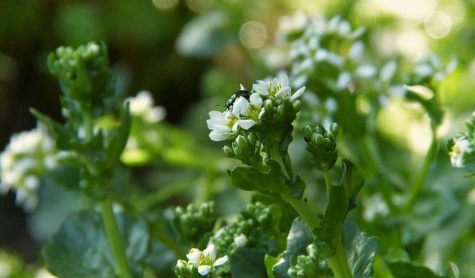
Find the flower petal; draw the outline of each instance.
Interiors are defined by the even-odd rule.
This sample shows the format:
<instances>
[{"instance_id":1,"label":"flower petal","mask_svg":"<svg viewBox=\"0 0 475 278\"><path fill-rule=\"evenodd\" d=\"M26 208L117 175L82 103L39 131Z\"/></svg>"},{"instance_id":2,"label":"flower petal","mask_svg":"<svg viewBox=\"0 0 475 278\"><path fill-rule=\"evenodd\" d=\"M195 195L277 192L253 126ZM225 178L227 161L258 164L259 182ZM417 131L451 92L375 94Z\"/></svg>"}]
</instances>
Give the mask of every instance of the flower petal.
<instances>
[{"instance_id":1,"label":"flower petal","mask_svg":"<svg viewBox=\"0 0 475 278\"><path fill-rule=\"evenodd\" d=\"M261 119L262 119L262 118L265 113L265 109L266 108L262 107L259 114L258 118Z\"/></svg>"},{"instance_id":2,"label":"flower petal","mask_svg":"<svg viewBox=\"0 0 475 278\"><path fill-rule=\"evenodd\" d=\"M245 116L249 115L248 114L249 102L245 97L238 97L235 101L233 105L233 108L232 112L235 117L239 117L240 115Z\"/></svg>"},{"instance_id":3,"label":"flower petal","mask_svg":"<svg viewBox=\"0 0 475 278\"><path fill-rule=\"evenodd\" d=\"M249 129L256 124L255 121L251 120L238 120L238 122L239 126L245 130L248 130Z\"/></svg>"},{"instance_id":4,"label":"flower petal","mask_svg":"<svg viewBox=\"0 0 475 278\"><path fill-rule=\"evenodd\" d=\"M290 97L290 101L292 102L297 99L301 96L302 96L306 88L305 86L303 87L298 90Z\"/></svg>"},{"instance_id":5,"label":"flower petal","mask_svg":"<svg viewBox=\"0 0 475 278\"><path fill-rule=\"evenodd\" d=\"M194 248L190 250L190 251L186 256L190 262L194 264L198 264L201 255L201 251L195 248Z\"/></svg>"},{"instance_id":6,"label":"flower petal","mask_svg":"<svg viewBox=\"0 0 475 278\"><path fill-rule=\"evenodd\" d=\"M206 256L210 256L213 261L216 257L216 250L214 244L209 244L205 250L203 250L203 254Z\"/></svg>"},{"instance_id":7,"label":"flower petal","mask_svg":"<svg viewBox=\"0 0 475 278\"><path fill-rule=\"evenodd\" d=\"M226 256L228 255L224 256L220 258L219 258L215 261L213 265L214 267L219 266L225 264L228 260L228 256Z\"/></svg>"},{"instance_id":8,"label":"flower petal","mask_svg":"<svg viewBox=\"0 0 475 278\"><path fill-rule=\"evenodd\" d=\"M240 90L247 90L245 88L241 83L240 86Z\"/></svg>"},{"instance_id":9,"label":"flower petal","mask_svg":"<svg viewBox=\"0 0 475 278\"><path fill-rule=\"evenodd\" d=\"M286 97L290 94L291 90L292 89L288 86L285 86L283 87L277 92L275 96L278 98L281 98Z\"/></svg>"},{"instance_id":10,"label":"flower petal","mask_svg":"<svg viewBox=\"0 0 475 278\"><path fill-rule=\"evenodd\" d=\"M202 276L207 276L205 275L209 274L210 270L211 270L211 266L205 265L203 265L198 267L198 273Z\"/></svg>"},{"instance_id":11,"label":"flower petal","mask_svg":"<svg viewBox=\"0 0 475 278\"><path fill-rule=\"evenodd\" d=\"M209 134L209 138L213 141L223 141L228 139L229 135L229 133L220 132L216 131L211 131Z\"/></svg>"},{"instance_id":12,"label":"flower petal","mask_svg":"<svg viewBox=\"0 0 475 278\"><path fill-rule=\"evenodd\" d=\"M250 102L252 106L253 105L259 108L262 106L263 102L262 98L257 94L251 94L250 98Z\"/></svg>"}]
</instances>

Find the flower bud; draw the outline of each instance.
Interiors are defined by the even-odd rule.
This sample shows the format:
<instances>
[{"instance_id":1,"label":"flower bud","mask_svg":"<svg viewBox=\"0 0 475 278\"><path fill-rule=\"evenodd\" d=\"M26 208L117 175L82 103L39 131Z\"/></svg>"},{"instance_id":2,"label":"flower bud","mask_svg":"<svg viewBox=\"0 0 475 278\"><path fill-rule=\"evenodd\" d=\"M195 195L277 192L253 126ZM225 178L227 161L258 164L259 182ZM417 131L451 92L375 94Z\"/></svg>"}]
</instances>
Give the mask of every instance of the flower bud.
<instances>
[{"instance_id":1,"label":"flower bud","mask_svg":"<svg viewBox=\"0 0 475 278\"><path fill-rule=\"evenodd\" d=\"M257 142L257 136L255 134L251 133L250 133L247 138L248 138L249 143L253 146L255 146Z\"/></svg>"},{"instance_id":2,"label":"flower bud","mask_svg":"<svg viewBox=\"0 0 475 278\"><path fill-rule=\"evenodd\" d=\"M230 147L226 145L226 146L223 147L223 150L226 156L230 158L234 157L234 153L231 147Z\"/></svg>"},{"instance_id":3,"label":"flower bud","mask_svg":"<svg viewBox=\"0 0 475 278\"><path fill-rule=\"evenodd\" d=\"M235 155L240 158L244 157L244 154L241 148L240 147L237 147L233 148Z\"/></svg>"},{"instance_id":4,"label":"flower bud","mask_svg":"<svg viewBox=\"0 0 475 278\"><path fill-rule=\"evenodd\" d=\"M295 100L292 104L293 107L295 112L299 112L301 108L301 101L299 100Z\"/></svg>"},{"instance_id":5,"label":"flower bud","mask_svg":"<svg viewBox=\"0 0 475 278\"><path fill-rule=\"evenodd\" d=\"M245 137L241 135L240 135L236 138L236 142L239 147L244 150L248 149L248 145L247 141Z\"/></svg>"},{"instance_id":6,"label":"flower bud","mask_svg":"<svg viewBox=\"0 0 475 278\"><path fill-rule=\"evenodd\" d=\"M326 133L324 128L322 126L318 125L316 127L316 133L324 135Z\"/></svg>"},{"instance_id":7,"label":"flower bud","mask_svg":"<svg viewBox=\"0 0 475 278\"><path fill-rule=\"evenodd\" d=\"M264 103L264 107L265 107L266 114L271 114L273 111L273 105L271 100L267 99Z\"/></svg>"},{"instance_id":8,"label":"flower bud","mask_svg":"<svg viewBox=\"0 0 475 278\"><path fill-rule=\"evenodd\" d=\"M324 141L325 141L325 145L328 149L329 148L332 146L332 142L329 138L325 138Z\"/></svg>"},{"instance_id":9,"label":"flower bud","mask_svg":"<svg viewBox=\"0 0 475 278\"><path fill-rule=\"evenodd\" d=\"M307 138L312 138L313 134L313 130L311 126L310 125L306 125L308 126L305 126L304 131L304 136Z\"/></svg>"},{"instance_id":10,"label":"flower bud","mask_svg":"<svg viewBox=\"0 0 475 278\"><path fill-rule=\"evenodd\" d=\"M339 134L339 125L337 123L333 123L330 127L331 134L332 132L335 137Z\"/></svg>"},{"instance_id":11,"label":"flower bud","mask_svg":"<svg viewBox=\"0 0 475 278\"><path fill-rule=\"evenodd\" d=\"M314 134L313 136L313 140L316 144L320 146L324 144L325 142L325 138L320 134Z\"/></svg>"}]
</instances>

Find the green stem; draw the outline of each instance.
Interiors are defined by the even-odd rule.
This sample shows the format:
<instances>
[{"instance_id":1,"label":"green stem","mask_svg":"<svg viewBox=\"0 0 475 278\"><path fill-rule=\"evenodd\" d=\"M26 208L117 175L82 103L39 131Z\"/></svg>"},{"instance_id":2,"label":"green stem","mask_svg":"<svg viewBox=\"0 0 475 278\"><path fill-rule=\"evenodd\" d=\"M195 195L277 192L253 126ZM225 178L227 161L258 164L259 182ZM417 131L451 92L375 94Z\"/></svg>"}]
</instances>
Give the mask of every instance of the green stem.
<instances>
[{"instance_id":1,"label":"green stem","mask_svg":"<svg viewBox=\"0 0 475 278\"><path fill-rule=\"evenodd\" d=\"M338 240L334 242L335 251L336 251L335 255L331 257L326 259L329 267L331 268L335 276L335 278L353 278L350 268L349 268L345 253L344 253L341 242L341 239L338 239Z\"/></svg>"},{"instance_id":2,"label":"green stem","mask_svg":"<svg viewBox=\"0 0 475 278\"><path fill-rule=\"evenodd\" d=\"M332 185L332 181L331 174L329 169L324 169L324 175L326 187L327 198L329 201L330 196L330 192Z\"/></svg>"},{"instance_id":3,"label":"green stem","mask_svg":"<svg viewBox=\"0 0 475 278\"><path fill-rule=\"evenodd\" d=\"M116 270L121 278L133 278L132 272L129 264L125 254L125 249L118 228L112 209L112 204L109 200L104 200L99 203L100 205L101 213L105 231L116 266Z\"/></svg>"},{"instance_id":4,"label":"green stem","mask_svg":"<svg viewBox=\"0 0 475 278\"><path fill-rule=\"evenodd\" d=\"M137 201L136 209L140 212L144 212L154 206L158 205L167 200L177 195L181 194L185 191L196 185L196 179L194 176L192 179L188 179L183 181L176 182L160 188L155 191L144 196L140 196L140 201Z\"/></svg>"},{"instance_id":5,"label":"green stem","mask_svg":"<svg viewBox=\"0 0 475 278\"><path fill-rule=\"evenodd\" d=\"M312 211L306 202L303 201L303 199L298 199L292 196L293 195L289 195L283 197L285 201L289 203L297 212L302 219L303 219L312 230L317 227L318 227L319 223L319 221L315 214Z\"/></svg>"},{"instance_id":6,"label":"green stem","mask_svg":"<svg viewBox=\"0 0 475 278\"><path fill-rule=\"evenodd\" d=\"M409 197L406 203L402 210L406 212L411 210L416 200L419 195L423 185L428 173L430 167L435 157L438 145L437 134L437 127L432 127L432 139L431 144L426 154L423 166L420 169L416 175Z\"/></svg>"},{"instance_id":7,"label":"green stem","mask_svg":"<svg viewBox=\"0 0 475 278\"><path fill-rule=\"evenodd\" d=\"M287 169L282 157L280 150L280 148L278 144L271 144L270 148L269 149L272 160L273 158L279 164L283 172L288 179L292 179L292 177Z\"/></svg>"}]
</instances>

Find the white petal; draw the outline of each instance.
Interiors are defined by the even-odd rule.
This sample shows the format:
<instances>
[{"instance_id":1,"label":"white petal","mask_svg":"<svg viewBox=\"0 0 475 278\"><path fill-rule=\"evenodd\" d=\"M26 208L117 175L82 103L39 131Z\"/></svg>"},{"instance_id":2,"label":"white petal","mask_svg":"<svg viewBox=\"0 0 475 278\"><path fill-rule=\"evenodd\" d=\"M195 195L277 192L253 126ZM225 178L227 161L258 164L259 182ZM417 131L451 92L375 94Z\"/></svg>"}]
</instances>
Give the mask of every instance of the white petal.
<instances>
[{"instance_id":1,"label":"white petal","mask_svg":"<svg viewBox=\"0 0 475 278\"><path fill-rule=\"evenodd\" d=\"M450 72L454 71L457 66L458 62L458 59L456 58L452 58L448 65L446 70L447 72L448 73L452 73Z\"/></svg>"},{"instance_id":2,"label":"white petal","mask_svg":"<svg viewBox=\"0 0 475 278\"><path fill-rule=\"evenodd\" d=\"M243 247L247 244L248 240L246 236L247 235L241 234L237 236L234 239L234 243L238 248Z\"/></svg>"},{"instance_id":3,"label":"white petal","mask_svg":"<svg viewBox=\"0 0 475 278\"><path fill-rule=\"evenodd\" d=\"M232 112L235 117L243 116L247 116L248 115L249 101L244 97L238 97L235 101L233 105L233 109Z\"/></svg>"},{"instance_id":4,"label":"white petal","mask_svg":"<svg viewBox=\"0 0 475 278\"><path fill-rule=\"evenodd\" d=\"M245 130L248 130L249 129L256 124L255 121L251 120L238 120L238 122L239 126Z\"/></svg>"},{"instance_id":5,"label":"white petal","mask_svg":"<svg viewBox=\"0 0 475 278\"><path fill-rule=\"evenodd\" d=\"M263 95L268 95L268 83L260 81L258 81L258 84L254 84L253 86L253 90L257 93Z\"/></svg>"},{"instance_id":6,"label":"white petal","mask_svg":"<svg viewBox=\"0 0 475 278\"><path fill-rule=\"evenodd\" d=\"M186 256L190 262L194 264L198 264L201 255L201 251L195 248L194 248L190 250L190 251Z\"/></svg>"},{"instance_id":7,"label":"white petal","mask_svg":"<svg viewBox=\"0 0 475 278\"><path fill-rule=\"evenodd\" d=\"M228 127L230 126L224 125L214 125L212 130L219 132L225 132L229 133L231 130L232 129Z\"/></svg>"},{"instance_id":8,"label":"white petal","mask_svg":"<svg viewBox=\"0 0 475 278\"><path fill-rule=\"evenodd\" d=\"M228 256L226 256L228 255L224 256L216 260L213 265L214 267L219 266L225 264L228 260Z\"/></svg>"},{"instance_id":9,"label":"white petal","mask_svg":"<svg viewBox=\"0 0 475 278\"><path fill-rule=\"evenodd\" d=\"M277 92L275 96L278 98L282 98L288 96L290 94L291 90L292 89L288 86L285 86L283 87Z\"/></svg>"},{"instance_id":10,"label":"white petal","mask_svg":"<svg viewBox=\"0 0 475 278\"><path fill-rule=\"evenodd\" d=\"M342 89L346 89L349 85L352 79L351 74L348 72L343 72L338 76L337 83L337 88Z\"/></svg>"},{"instance_id":11,"label":"white petal","mask_svg":"<svg viewBox=\"0 0 475 278\"><path fill-rule=\"evenodd\" d=\"M352 60L357 61L361 59L363 57L364 53L364 44L360 41L356 41L351 47L349 51L349 56Z\"/></svg>"},{"instance_id":12,"label":"white petal","mask_svg":"<svg viewBox=\"0 0 475 278\"><path fill-rule=\"evenodd\" d=\"M386 82L392 79L397 69L397 65L395 61L393 60L388 62L383 66L383 67L380 72L380 76L379 77L381 81Z\"/></svg>"},{"instance_id":13,"label":"white petal","mask_svg":"<svg viewBox=\"0 0 475 278\"><path fill-rule=\"evenodd\" d=\"M241 83L240 86L240 90L247 90L245 88Z\"/></svg>"},{"instance_id":14,"label":"white petal","mask_svg":"<svg viewBox=\"0 0 475 278\"><path fill-rule=\"evenodd\" d=\"M250 102L252 106L253 105L260 108L262 106L263 102L262 98L257 94L251 94L250 98Z\"/></svg>"},{"instance_id":15,"label":"white petal","mask_svg":"<svg viewBox=\"0 0 475 278\"><path fill-rule=\"evenodd\" d=\"M224 118L225 112L215 111L210 111L209 114L210 118Z\"/></svg>"},{"instance_id":16,"label":"white petal","mask_svg":"<svg viewBox=\"0 0 475 278\"><path fill-rule=\"evenodd\" d=\"M239 121L240 120L236 121L232 128L232 132L237 132L237 130L239 125Z\"/></svg>"},{"instance_id":17,"label":"white petal","mask_svg":"<svg viewBox=\"0 0 475 278\"><path fill-rule=\"evenodd\" d=\"M351 26L349 22L345 20L341 22L338 28L338 33L342 36L346 36L350 33L351 29Z\"/></svg>"},{"instance_id":18,"label":"white petal","mask_svg":"<svg viewBox=\"0 0 475 278\"><path fill-rule=\"evenodd\" d=\"M210 256L213 260L216 258L216 250L214 244L209 244L205 250L203 250L203 254L206 256Z\"/></svg>"},{"instance_id":19,"label":"white petal","mask_svg":"<svg viewBox=\"0 0 475 278\"><path fill-rule=\"evenodd\" d=\"M216 131L211 131L209 134L209 138L213 141L223 141L229 138L229 133L225 133Z\"/></svg>"},{"instance_id":20,"label":"white petal","mask_svg":"<svg viewBox=\"0 0 475 278\"><path fill-rule=\"evenodd\" d=\"M361 36L366 30L367 29L363 26L361 27L360 27L351 33L349 37L351 39L355 39Z\"/></svg>"},{"instance_id":21,"label":"white petal","mask_svg":"<svg viewBox=\"0 0 475 278\"><path fill-rule=\"evenodd\" d=\"M211 268L212 267L207 265L203 265L198 267L198 272L201 276L205 276L210 272Z\"/></svg>"},{"instance_id":22,"label":"white petal","mask_svg":"<svg viewBox=\"0 0 475 278\"><path fill-rule=\"evenodd\" d=\"M262 118L265 113L265 109L266 108L262 107L259 114L258 118L261 119L262 119Z\"/></svg>"},{"instance_id":23,"label":"white petal","mask_svg":"<svg viewBox=\"0 0 475 278\"><path fill-rule=\"evenodd\" d=\"M279 72L277 76L278 78L279 83L283 86L288 86L289 84L289 79L287 75L283 72Z\"/></svg>"},{"instance_id":24,"label":"white petal","mask_svg":"<svg viewBox=\"0 0 475 278\"><path fill-rule=\"evenodd\" d=\"M366 65L362 65L357 68L356 71L356 75L360 77L361 78L371 78L375 76L377 72L377 70L374 66L367 64Z\"/></svg>"},{"instance_id":25,"label":"white petal","mask_svg":"<svg viewBox=\"0 0 475 278\"><path fill-rule=\"evenodd\" d=\"M292 95L290 98L291 103L292 102L301 96L302 96L306 88L305 86L303 87L298 90L293 94Z\"/></svg>"}]
</instances>

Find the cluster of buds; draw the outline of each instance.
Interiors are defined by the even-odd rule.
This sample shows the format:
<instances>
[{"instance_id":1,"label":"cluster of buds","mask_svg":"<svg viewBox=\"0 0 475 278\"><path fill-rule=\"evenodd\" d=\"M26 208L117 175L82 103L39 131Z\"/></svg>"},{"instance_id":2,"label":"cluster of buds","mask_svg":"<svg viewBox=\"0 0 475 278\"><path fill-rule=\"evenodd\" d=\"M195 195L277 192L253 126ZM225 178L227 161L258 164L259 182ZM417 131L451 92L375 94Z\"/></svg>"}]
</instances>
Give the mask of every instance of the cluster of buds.
<instances>
[{"instance_id":1,"label":"cluster of buds","mask_svg":"<svg viewBox=\"0 0 475 278\"><path fill-rule=\"evenodd\" d=\"M88 109L98 114L102 113L102 109L110 104L113 93L113 81L112 74L109 68L109 60L105 43L98 44L94 42L90 42L75 49L70 47L60 47L48 56L48 65L50 72L57 77L64 95L62 99L63 111L64 116L71 119L80 117L81 109Z\"/></svg>"},{"instance_id":2,"label":"cluster of buds","mask_svg":"<svg viewBox=\"0 0 475 278\"><path fill-rule=\"evenodd\" d=\"M214 226L216 221L216 216L213 202L206 203L203 203L199 208L194 205L190 204L186 208L178 207L175 210L172 225L178 236L180 241L189 242L193 244L198 244L206 235L210 233Z\"/></svg>"},{"instance_id":3,"label":"cluster of buds","mask_svg":"<svg viewBox=\"0 0 475 278\"><path fill-rule=\"evenodd\" d=\"M231 98L226 104L226 109L224 112L216 111L209 112L210 119L207 120L208 127L211 131L209 135L210 139L214 141L222 141L235 138L240 134L247 134L248 132L261 133L263 134L270 129L276 129L276 127L287 128L295 118L297 113L300 109L301 105L298 99L305 91L305 86L293 93L289 83L289 79L286 74L280 73L276 78L260 81L253 85L252 91L248 91L241 85L240 91L233 94Z\"/></svg>"},{"instance_id":4,"label":"cluster of buds","mask_svg":"<svg viewBox=\"0 0 475 278\"><path fill-rule=\"evenodd\" d=\"M234 158L241 160L244 164L257 167L262 164L263 158L261 154L261 144L258 140L257 136L250 132L247 136L239 135L231 145L232 146L224 146L223 149L224 152L227 157Z\"/></svg>"},{"instance_id":5,"label":"cluster of buds","mask_svg":"<svg viewBox=\"0 0 475 278\"><path fill-rule=\"evenodd\" d=\"M37 192L40 185L42 175L51 170L55 169L58 164L58 154L54 146L54 139L40 126L32 130L21 132L12 136L9 143L4 151L0 156L0 164L1 170L0 175L1 181L0 188L0 192L6 194L9 190L13 190L16 194L16 200L17 204L22 205L26 211L30 211L36 207L38 199Z\"/></svg>"},{"instance_id":6,"label":"cluster of buds","mask_svg":"<svg viewBox=\"0 0 475 278\"><path fill-rule=\"evenodd\" d=\"M206 249L202 251L195 248L191 249L187 256L188 261L182 260L178 260L177 264L175 268L175 273L178 278L196 278L202 276L206 276L212 272L215 268L224 264L228 261L228 256L217 258L216 251L214 245L210 244Z\"/></svg>"},{"instance_id":7,"label":"cluster of buds","mask_svg":"<svg viewBox=\"0 0 475 278\"><path fill-rule=\"evenodd\" d=\"M308 255L302 255L298 256L291 266L288 271L288 275L295 278L301 278L324 277L331 277L331 270L327 266L325 260L320 259L317 246L315 244L311 244L306 248Z\"/></svg>"},{"instance_id":8,"label":"cluster of buds","mask_svg":"<svg viewBox=\"0 0 475 278\"><path fill-rule=\"evenodd\" d=\"M452 166L458 168L464 168L470 171L470 175L475 173L475 111L471 117L465 123L467 129L465 133L459 133L453 138L448 141L447 146Z\"/></svg>"},{"instance_id":9,"label":"cluster of buds","mask_svg":"<svg viewBox=\"0 0 475 278\"><path fill-rule=\"evenodd\" d=\"M259 243L259 238L265 234L270 235L278 233L277 228L280 222L280 212L278 207L274 205L268 205L258 202L248 204L246 209L239 214L236 221L220 229L211 240L215 244L218 254L230 254L237 248L253 246Z\"/></svg>"},{"instance_id":10,"label":"cluster of buds","mask_svg":"<svg viewBox=\"0 0 475 278\"><path fill-rule=\"evenodd\" d=\"M304 129L304 137L307 143L307 150L312 156L311 161L316 164L319 170L329 170L333 167L337 160L338 154L336 148L336 139L339 133L339 128L338 124L334 123L330 126L328 132L324 127L320 125L313 126L308 124Z\"/></svg>"}]
</instances>

